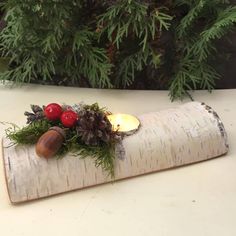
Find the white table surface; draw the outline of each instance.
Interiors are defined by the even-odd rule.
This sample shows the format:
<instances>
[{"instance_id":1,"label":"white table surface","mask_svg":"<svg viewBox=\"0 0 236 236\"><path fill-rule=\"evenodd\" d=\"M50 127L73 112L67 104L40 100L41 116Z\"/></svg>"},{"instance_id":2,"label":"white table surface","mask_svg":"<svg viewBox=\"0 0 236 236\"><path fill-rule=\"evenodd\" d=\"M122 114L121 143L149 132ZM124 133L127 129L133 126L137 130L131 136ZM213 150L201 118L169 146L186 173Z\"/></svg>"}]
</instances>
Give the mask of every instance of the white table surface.
<instances>
[{"instance_id":1,"label":"white table surface","mask_svg":"<svg viewBox=\"0 0 236 236\"><path fill-rule=\"evenodd\" d=\"M92 236L96 235L111 236L187 236L236 236L236 90L218 90L210 94L204 90L193 93L195 100L203 101L213 107L220 116L228 133L230 148L228 155L202 163L125 180L60 195L19 205L11 205L8 198L4 176L2 159L0 153L0 236L47 236L51 235L62 236ZM120 112L137 114L164 109L177 106L180 102L171 103L166 91L128 91L70 88L51 86L40 86L34 85L11 89L0 85L0 121L13 122L22 126L25 122L24 111L29 110L29 104L45 104L53 102L72 104L83 100L87 103L98 102L114 112ZM0 136L4 135L4 126L0 125Z\"/></svg>"}]
</instances>

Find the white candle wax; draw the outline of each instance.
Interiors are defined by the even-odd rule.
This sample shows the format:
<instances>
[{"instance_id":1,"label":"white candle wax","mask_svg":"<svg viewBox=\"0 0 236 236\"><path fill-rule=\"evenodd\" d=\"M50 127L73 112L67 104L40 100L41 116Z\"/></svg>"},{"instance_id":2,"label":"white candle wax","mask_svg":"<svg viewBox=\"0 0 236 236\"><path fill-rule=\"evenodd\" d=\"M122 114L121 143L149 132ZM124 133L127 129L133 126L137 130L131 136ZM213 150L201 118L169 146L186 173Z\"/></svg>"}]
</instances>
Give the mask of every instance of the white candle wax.
<instances>
[{"instance_id":1,"label":"white candle wax","mask_svg":"<svg viewBox=\"0 0 236 236\"><path fill-rule=\"evenodd\" d=\"M123 132L127 132L132 131L138 129L138 128L140 124L139 120L134 116L127 114L112 114L107 117L110 122L112 125L112 129L115 131Z\"/></svg>"}]
</instances>

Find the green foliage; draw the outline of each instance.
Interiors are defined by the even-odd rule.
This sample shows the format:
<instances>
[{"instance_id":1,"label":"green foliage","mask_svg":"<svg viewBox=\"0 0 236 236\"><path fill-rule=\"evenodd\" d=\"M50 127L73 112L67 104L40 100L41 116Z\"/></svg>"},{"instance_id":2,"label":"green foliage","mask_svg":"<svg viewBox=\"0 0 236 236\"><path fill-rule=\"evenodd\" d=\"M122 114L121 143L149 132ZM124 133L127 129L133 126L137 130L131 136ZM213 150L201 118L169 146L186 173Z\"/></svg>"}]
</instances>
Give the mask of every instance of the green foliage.
<instances>
[{"instance_id":1,"label":"green foliage","mask_svg":"<svg viewBox=\"0 0 236 236\"><path fill-rule=\"evenodd\" d=\"M137 52L130 55L123 59L124 60L119 63L119 69L116 75L116 84L117 86L121 85L124 87L129 86L134 81L135 77L135 72L138 71L142 71L145 66L146 66L148 62L147 62L150 55L150 50L147 46L144 51L141 49Z\"/></svg>"},{"instance_id":2,"label":"green foliage","mask_svg":"<svg viewBox=\"0 0 236 236\"><path fill-rule=\"evenodd\" d=\"M106 33L109 41L116 45L117 49L119 49L121 44L130 34L135 37L139 38L139 45L142 46L143 52L146 48L147 44L150 39L154 39L157 34L163 29L168 30L172 17L163 12L168 9L160 8L156 8L151 11L148 17L148 5L141 3L137 1L128 0L121 0L116 4L107 9L107 11L102 15L100 21L97 23L103 27L101 33Z\"/></svg>"},{"instance_id":3,"label":"green foliage","mask_svg":"<svg viewBox=\"0 0 236 236\"><path fill-rule=\"evenodd\" d=\"M170 87L170 95L173 100L177 98L182 98L187 95L189 90L198 89L206 89L210 91L214 88L215 80L219 79L220 77L215 68L212 67L211 62L212 59L217 52L216 41L220 39L235 27L236 19L236 7L228 6L228 1L216 0L218 1L206 0L197 0L187 1L182 0L177 1L178 5L188 7L188 13L181 19L177 28L176 39L179 43L175 46L178 53L178 60Z\"/></svg>"},{"instance_id":4,"label":"green foliage","mask_svg":"<svg viewBox=\"0 0 236 236\"><path fill-rule=\"evenodd\" d=\"M69 77L73 80L77 80L82 76L87 77L92 86L111 86L108 77L111 66L105 53L104 49L93 45L96 40L96 34L93 30L83 24L73 25L81 20L78 16L82 11L80 1L74 1L68 2L60 1L42 2L38 3L37 1L33 3L25 0L20 2L16 1L7 1L5 6L7 13L5 18L7 25L1 33L0 38L2 50L2 55L11 57L11 70L2 73L0 79L7 80L12 80L16 82L29 82L36 79L40 79L45 81L52 80L54 75L60 75L65 77Z\"/></svg>"},{"instance_id":5,"label":"green foliage","mask_svg":"<svg viewBox=\"0 0 236 236\"><path fill-rule=\"evenodd\" d=\"M130 84L134 79L136 71L141 71L147 63L151 63L153 53L149 48L149 41L154 39L164 29L168 29L172 17L165 13L168 10L163 7L156 7L150 10L148 4L137 1L118 1L108 8L106 1L47 1L30 3L26 0L21 1L11 0L7 0L4 7L7 13L5 18L7 25L0 34L0 39L2 51L2 55L11 57L10 65L11 69L1 74L0 79L5 80L11 80L17 82L28 82L38 80L49 81L54 79L54 76L61 76L65 80L70 80L75 84L83 78L87 79L92 87L109 87L120 86L124 87ZM127 40L132 38L133 48L131 52L127 51ZM109 47L114 45L114 55L109 55ZM123 81L119 82L121 73ZM122 63L124 60L127 64Z\"/></svg>"},{"instance_id":6,"label":"green foliage","mask_svg":"<svg viewBox=\"0 0 236 236\"><path fill-rule=\"evenodd\" d=\"M236 6L234 7L229 7L224 10L219 12L215 21L211 24L209 28L204 29L200 34L200 36L198 42L194 44L191 51L189 52L195 54L195 56L197 56L199 61L203 61L206 60L213 50L215 53L216 49L213 44L214 40L222 38L232 27L236 22Z\"/></svg>"},{"instance_id":7,"label":"green foliage","mask_svg":"<svg viewBox=\"0 0 236 236\"><path fill-rule=\"evenodd\" d=\"M41 120L43 121L39 121L33 122L33 123L22 128L20 128L14 125L10 126L6 131L6 134L7 138L8 138L16 144L35 144L38 140L41 135L47 131L51 126L50 122L49 122L46 120Z\"/></svg>"},{"instance_id":8,"label":"green foliage","mask_svg":"<svg viewBox=\"0 0 236 236\"><path fill-rule=\"evenodd\" d=\"M0 73L4 72L8 70L9 59L8 58L0 57Z\"/></svg>"},{"instance_id":9,"label":"green foliage","mask_svg":"<svg viewBox=\"0 0 236 236\"><path fill-rule=\"evenodd\" d=\"M71 71L71 77L79 79L80 74L88 78L90 82L93 87L113 87L109 79L109 75L112 65L108 61L108 57L107 57L105 49L99 47L93 46L92 42L97 40L98 36L93 33L90 28L85 28L75 32L72 47L72 54L67 56L65 67L65 71Z\"/></svg>"},{"instance_id":10,"label":"green foliage","mask_svg":"<svg viewBox=\"0 0 236 236\"><path fill-rule=\"evenodd\" d=\"M121 0L107 9L105 13L101 15L98 25L101 27L100 37L106 36L105 37L115 49L111 59L116 69L113 73L114 75L114 83L116 87L127 87L133 83L137 72L142 71L147 64L155 65L156 63L153 56L154 52L152 49L150 44L155 38L160 36L162 30L168 30L172 18L173 17L165 13L168 9L156 6L151 7L147 4L142 3L142 1Z\"/></svg>"},{"instance_id":11,"label":"green foliage","mask_svg":"<svg viewBox=\"0 0 236 236\"><path fill-rule=\"evenodd\" d=\"M165 83L169 83L171 99L181 98L187 94L189 90L203 88L210 90L214 88L214 83L220 76L212 65L212 60L217 52L217 41L224 37L230 30L235 29L236 15L236 7L230 5L228 0L177 0L165 1L125 0L115 1L75 0L71 1L55 0L50 1L6 0L2 2L6 13L5 17L6 25L0 33L0 41L1 57L9 57L9 64L8 69L0 73L0 80L9 80L19 83L23 82L64 83L71 85L81 85L85 79L90 87L119 88L126 88L132 85L140 74L150 77L148 73L151 69L155 82L164 77Z\"/></svg>"}]
</instances>

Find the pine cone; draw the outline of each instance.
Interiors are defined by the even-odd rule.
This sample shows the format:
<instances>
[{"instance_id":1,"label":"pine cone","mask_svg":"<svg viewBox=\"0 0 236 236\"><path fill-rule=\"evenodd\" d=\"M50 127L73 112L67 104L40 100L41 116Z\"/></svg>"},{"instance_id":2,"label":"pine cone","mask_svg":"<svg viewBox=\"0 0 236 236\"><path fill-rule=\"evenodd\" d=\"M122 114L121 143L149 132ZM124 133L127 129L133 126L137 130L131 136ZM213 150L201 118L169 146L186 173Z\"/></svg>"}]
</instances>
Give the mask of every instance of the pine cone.
<instances>
[{"instance_id":1,"label":"pine cone","mask_svg":"<svg viewBox=\"0 0 236 236\"><path fill-rule=\"evenodd\" d=\"M96 110L89 109L85 109L79 113L80 118L78 122L77 128L77 134L86 145L96 146L101 144L102 143L107 143L111 142L117 138L118 137L116 133L112 131L112 126L106 116L104 112Z\"/></svg>"},{"instance_id":2,"label":"pine cone","mask_svg":"<svg viewBox=\"0 0 236 236\"><path fill-rule=\"evenodd\" d=\"M27 110L24 114L26 117L27 115L27 124L31 124L32 122L44 119L45 116L44 115L43 108L39 107L41 106L35 105L31 105L31 110L34 112L27 112Z\"/></svg>"}]
</instances>

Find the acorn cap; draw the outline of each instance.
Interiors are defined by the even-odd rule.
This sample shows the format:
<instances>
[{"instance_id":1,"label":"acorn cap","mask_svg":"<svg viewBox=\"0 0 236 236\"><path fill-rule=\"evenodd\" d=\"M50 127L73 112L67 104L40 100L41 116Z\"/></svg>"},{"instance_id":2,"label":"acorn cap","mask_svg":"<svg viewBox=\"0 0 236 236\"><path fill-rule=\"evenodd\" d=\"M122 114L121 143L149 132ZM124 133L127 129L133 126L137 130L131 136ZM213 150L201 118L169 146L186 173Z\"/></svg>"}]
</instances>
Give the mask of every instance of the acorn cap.
<instances>
[{"instance_id":1,"label":"acorn cap","mask_svg":"<svg viewBox=\"0 0 236 236\"><path fill-rule=\"evenodd\" d=\"M66 135L65 131L61 128L57 126L52 126L54 127L49 128L49 130L53 130L57 132L65 139L66 137Z\"/></svg>"}]
</instances>

